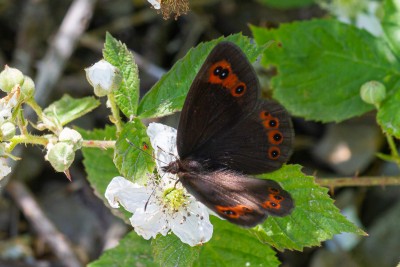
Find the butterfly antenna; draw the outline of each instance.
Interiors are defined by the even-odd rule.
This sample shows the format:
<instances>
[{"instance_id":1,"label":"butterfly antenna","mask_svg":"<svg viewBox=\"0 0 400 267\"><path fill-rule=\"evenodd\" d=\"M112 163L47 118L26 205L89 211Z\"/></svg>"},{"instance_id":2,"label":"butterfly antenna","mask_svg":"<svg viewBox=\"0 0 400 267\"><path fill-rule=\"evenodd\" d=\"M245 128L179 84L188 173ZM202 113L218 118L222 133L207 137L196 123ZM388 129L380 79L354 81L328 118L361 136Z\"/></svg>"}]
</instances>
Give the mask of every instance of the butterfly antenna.
<instances>
[{"instance_id":1,"label":"butterfly antenna","mask_svg":"<svg viewBox=\"0 0 400 267\"><path fill-rule=\"evenodd\" d=\"M146 212L147 207L150 200L150 199L154 193L156 189L155 187L152 192L146 202L144 208L145 213Z\"/></svg>"},{"instance_id":2,"label":"butterfly antenna","mask_svg":"<svg viewBox=\"0 0 400 267\"><path fill-rule=\"evenodd\" d=\"M152 192L147 200L145 204L144 211L146 211L148 204L156 189L156 186L155 186ZM166 173L165 173L161 176L161 181L163 177Z\"/></svg>"},{"instance_id":3,"label":"butterfly antenna","mask_svg":"<svg viewBox=\"0 0 400 267\"><path fill-rule=\"evenodd\" d=\"M172 156L177 160L178 160L178 159L175 154L172 153L164 150L160 147L158 145L157 148L164 152L165 153L166 153Z\"/></svg>"},{"instance_id":4,"label":"butterfly antenna","mask_svg":"<svg viewBox=\"0 0 400 267\"><path fill-rule=\"evenodd\" d=\"M151 154L147 152L143 149L139 147L133 143L127 138L126 137L126 141L132 146L144 153L144 154L149 156L155 160L160 162L166 165L168 165L168 163L161 161L162 160L156 158ZM147 146L147 144L145 143L143 144ZM163 152L165 150L163 150L160 148Z\"/></svg>"}]
</instances>

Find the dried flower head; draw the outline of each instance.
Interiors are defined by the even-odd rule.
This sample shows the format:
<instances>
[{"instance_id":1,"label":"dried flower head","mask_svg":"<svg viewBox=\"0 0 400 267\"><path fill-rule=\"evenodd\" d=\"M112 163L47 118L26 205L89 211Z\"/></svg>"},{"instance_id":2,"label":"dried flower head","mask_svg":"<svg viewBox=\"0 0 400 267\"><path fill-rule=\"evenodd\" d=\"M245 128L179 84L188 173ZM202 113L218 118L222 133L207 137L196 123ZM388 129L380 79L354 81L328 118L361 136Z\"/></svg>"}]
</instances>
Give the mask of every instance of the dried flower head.
<instances>
[{"instance_id":1,"label":"dried flower head","mask_svg":"<svg viewBox=\"0 0 400 267\"><path fill-rule=\"evenodd\" d=\"M189 4L188 0L161 0L161 12L165 20L169 19L172 16L174 16L175 20L180 16L186 14L189 10Z\"/></svg>"}]
</instances>

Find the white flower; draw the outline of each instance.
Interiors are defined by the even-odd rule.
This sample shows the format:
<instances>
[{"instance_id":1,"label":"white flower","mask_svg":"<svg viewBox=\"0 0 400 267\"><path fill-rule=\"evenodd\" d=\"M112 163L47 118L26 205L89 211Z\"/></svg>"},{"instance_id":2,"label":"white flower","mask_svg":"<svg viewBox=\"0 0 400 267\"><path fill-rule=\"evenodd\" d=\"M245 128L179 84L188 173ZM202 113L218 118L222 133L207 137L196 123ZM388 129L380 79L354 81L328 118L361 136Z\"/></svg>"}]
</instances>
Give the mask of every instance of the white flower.
<instances>
[{"instance_id":1,"label":"white flower","mask_svg":"<svg viewBox=\"0 0 400 267\"><path fill-rule=\"evenodd\" d=\"M160 9L160 1L162 0L148 0L148 1L154 8L155 9Z\"/></svg>"},{"instance_id":2,"label":"white flower","mask_svg":"<svg viewBox=\"0 0 400 267\"><path fill-rule=\"evenodd\" d=\"M193 246L205 243L212 237L213 227L209 220L209 216L208 209L187 192L177 180L176 176L162 171L161 167L177 159L176 140L176 130L170 127L156 123L151 123L147 130L150 140L155 152L155 156L158 161L157 167L159 178L150 178L146 186L133 183L120 176L113 179L107 187L105 195L110 204L114 208L118 208L120 204L128 211L134 215L129 219L135 231L145 239L155 238L159 234L165 235L171 231L183 242Z\"/></svg>"},{"instance_id":3,"label":"white flower","mask_svg":"<svg viewBox=\"0 0 400 267\"><path fill-rule=\"evenodd\" d=\"M108 62L104 60L100 60L100 61L96 63L90 67L85 69L88 82L94 87L94 93L99 97L105 96L113 91L118 89L122 81L122 77L118 68L115 67Z\"/></svg>"},{"instance_id":4,"label":"white flower","mask_svg":"<svg viewBox=\"0 0 400 267\"><path fill-rule=\"evenodd\" d=\"M0 181L11 172L11 168L7 165L7 159L3 157L0 157Z\"/></svg>"}]
</instances>

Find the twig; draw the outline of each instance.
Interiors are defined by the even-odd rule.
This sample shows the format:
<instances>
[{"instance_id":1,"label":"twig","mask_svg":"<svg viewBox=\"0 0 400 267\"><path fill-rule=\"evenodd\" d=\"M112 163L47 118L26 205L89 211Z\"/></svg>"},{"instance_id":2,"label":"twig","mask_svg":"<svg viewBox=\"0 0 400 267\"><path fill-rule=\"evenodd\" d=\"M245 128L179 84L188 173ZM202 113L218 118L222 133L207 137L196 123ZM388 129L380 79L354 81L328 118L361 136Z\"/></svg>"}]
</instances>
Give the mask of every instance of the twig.
<instances>
[{"instance_id":1,"label":"twig","mask_svg":"<svg viewBox=\"0 0 400 267\"><path fill-rule=\"evenodd\" d=\"M52 90L53 87L59 78L64 68L65 62L71 55L80 37L83 33L91 19L96 0L74 0L67 13L50 47L40 65L37 76L35 80L36 88L36 95L38 104L43 106Z\"/></svg>"},{"instance_id":2,"label":"twig","mask_svg":"<svg viewBox=\"0 0 400 267\"><path fill-rule=\"evenodd\" d=\"M115 148L115 141L99 140L83 140L82 145L84 147L99 148L104 149L111 148Z\"/></svg>"},{"instance_id":3,"label":"twig","mask_svg":"<svg viewBox=\"0 0 400 267\"><path fill-rule=\"evenodd\" d=\"M400 185L400 177L391 176L383 177L354 177L332 178L316 178L316 183L322 186L331 188L340 187L363 186L396 186Z\"/></svg>"},{"instance_id":4,"label":"twig","mask_svg":"<svg viewBox=\"0 0 400 267\"><path fill-rule=\"evenodd\" d=\"M14 180L10 180L6 188L7 191L20 208L24 215L31 224L40 237L46 242L54 253L64 266L71 267L80 267L82 265L74 253L70 245L63 235L59 232L52 223L46 216L32 195L22 182Z\"/></svg>"}]
</instances>

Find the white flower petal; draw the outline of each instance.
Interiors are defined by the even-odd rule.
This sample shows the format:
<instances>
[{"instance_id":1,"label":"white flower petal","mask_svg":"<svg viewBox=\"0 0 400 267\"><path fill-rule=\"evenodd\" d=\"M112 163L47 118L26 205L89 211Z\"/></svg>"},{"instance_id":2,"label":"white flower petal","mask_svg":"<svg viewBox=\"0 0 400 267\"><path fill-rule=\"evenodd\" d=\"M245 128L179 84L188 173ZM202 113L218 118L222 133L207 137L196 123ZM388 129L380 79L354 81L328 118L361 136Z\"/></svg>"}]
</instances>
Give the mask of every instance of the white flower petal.
<instances>
[{"instance_id":1,"label":"white flower petal","mask_svg":"<svg viewBox=\"0 0 400 267\"><path fill-rule=\"evenodd\" d=\"M169 163L178 159L178 155L176 145L176 139L177 131L173 128L162 124L156 123L150 123L147 129L147 133L150 139L151 143L155 153L155 157L157 160L157 165L158 171L161 176L165 174L160 167L168 164Z\"/></svg>"},{"instance_id":2,"label":"white flower petal","mask_svg":"<svg viewBox=\"0 0 400 267\"><path fill-rule=\"evenodd\" d=\"M135 184L120 176L119 176L112 179L106 190L105 195L110 205L114 208L118 208L120 203L127 211L134 213L139 207L143 207L149 198L152 192L152 190L143 186Z\"/></svg>"},{"instance_id":3,"label":"white flower petal","mask_svg":"<svg viewBox=\"0 0 400 267\"><path fill-rule=\"evenodd\" d=\"M134 214L130 219L131 223L134 228L135 232L140 235L147 240L151 238L155 238L157 235L159 233L165 236L170 229L166 219L165 215L162 210L162 207L151 203L150 202L145 211L143 207L136 210Z\"/></svg>"},{"instance_id":4,"label":"white flower petal","mask_svg":"<svg viewBox=\"0 0 400 267\"><path fill-rule=\"evenodd\" d=\"M209 241L212 236L213 230L213 226L210 222L209 218L208 209L201 203L194 200L194 197L187 207L187 210L181 210L178 215L171 224L171 229L178 238L183 242L191 246L195 246ZM190 216L187 216L189 212Z\"/></svg>"},{"instance_id":5,"label":"white flower petal","mask_svg":"<svg viewBox=\"0 0 400 267\"><path fill-rule=\"evenodd\" d=\"M96 95L100 97L109 94L113 91L118 89L122 81L122 77L119 70L111 64L105 60L101 60L90 67L85 69L88 82L94 87L94 91Z\"/></svg>"}]
</instances>

